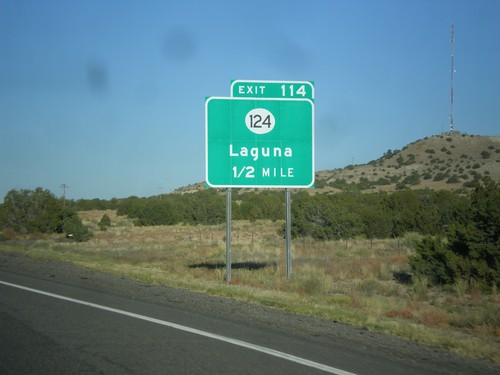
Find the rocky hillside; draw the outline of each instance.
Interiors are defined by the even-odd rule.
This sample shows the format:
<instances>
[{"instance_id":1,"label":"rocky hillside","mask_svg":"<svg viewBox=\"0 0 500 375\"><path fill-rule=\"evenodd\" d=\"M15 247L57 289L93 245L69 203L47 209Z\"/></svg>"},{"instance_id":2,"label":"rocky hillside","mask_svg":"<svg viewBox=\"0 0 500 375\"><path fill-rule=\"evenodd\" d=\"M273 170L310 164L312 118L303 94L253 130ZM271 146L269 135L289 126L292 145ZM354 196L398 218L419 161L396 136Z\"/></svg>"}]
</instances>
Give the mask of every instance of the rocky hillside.
<instances>
[{"instance_id":1,"label":"rocky hillside","mask_svg":"<svg viewBox=\"0 0 500 375\"><path fill-rule=\"evenodd\" d=\"M353 189L366 192L375 191L391 191L408 188L415 189L427 188L437 190L452 190L469 189L478 186L481 179L487 176L496 181L500 182L500 136L482 136L462 134L457 131L451 134L431 136L414 142L406 146L401 150L389 150L380 158L363 165L350 165L341 169L321 171L317 173L316 184L317 189L327 191L333 191Z\"/></svg>"},{"instance_id":2,"label":"rocky hillside","mask_svg":"<svg viewBox=\"0 0 500 375\"><path fill-rule=\"evenodd\" d=\"M383 156L366 164L358 165L349 165L344 168L316 172L316 188L308 191L312 193L319 192L358 191L366 192L391 191L409 188L414 189L426 189L458 191L471 189L479 185L482 178L488 177L500 183L500 136L485 136L462 134L458 131L451 134L446 134L431 136L414 142L404 147L400 150L387 150ZM176 189L175 193L185 193L194 192L205 188L205 183L202 182ZM247 191L246 188L239 191Z\"/></svg>"}]
</instances>

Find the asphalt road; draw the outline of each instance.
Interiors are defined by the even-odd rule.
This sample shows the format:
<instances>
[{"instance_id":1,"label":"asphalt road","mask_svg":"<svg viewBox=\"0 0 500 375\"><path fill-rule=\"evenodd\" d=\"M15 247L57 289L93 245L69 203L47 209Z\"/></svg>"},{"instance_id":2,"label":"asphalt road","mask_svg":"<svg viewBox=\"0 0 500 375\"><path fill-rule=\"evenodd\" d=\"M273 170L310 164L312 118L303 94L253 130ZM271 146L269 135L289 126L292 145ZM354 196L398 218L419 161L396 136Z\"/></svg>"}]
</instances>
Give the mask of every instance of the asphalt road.
<instances>
[{"instance_id":1,"label":"asphalt road","mask_svg":"<svg viewBox=\"0 0 500 375\"><path fill-rule=\"evenodd\" d=\"M109 275L103 275L58 262L39 262L0 252L0 374L282 374L446 374L500 374L498 366L457 356L388 336L375 334L349 326L287 314L276 310L177 289L146 285Z\"/></svg>"}]
</instances>

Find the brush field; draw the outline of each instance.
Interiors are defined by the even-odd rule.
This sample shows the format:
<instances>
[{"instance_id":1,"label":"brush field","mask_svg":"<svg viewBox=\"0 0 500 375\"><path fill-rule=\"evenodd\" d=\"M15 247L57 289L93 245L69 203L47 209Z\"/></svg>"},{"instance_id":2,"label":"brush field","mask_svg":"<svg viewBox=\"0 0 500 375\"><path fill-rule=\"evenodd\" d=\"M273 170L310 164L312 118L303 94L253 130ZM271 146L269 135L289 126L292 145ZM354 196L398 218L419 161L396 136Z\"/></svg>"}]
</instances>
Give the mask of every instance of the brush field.
<instances>
[{"instance_id":1,"label":"brush field","mask_svg":"<svg viewBox=\"0 0 500 375\"><path fill-rule=\"evenodd\" d=\"M277 308L293 313L308 315L364 327L370 330L388 333L472 357L484 359L500 365L500 297L496 291L490 294L483 293L475 286L462 281L448 288L429 288L425 279L409 280L408 256L414 252L414 242L420 235L410 234L401 239L368 241L364 239L322 242L301 238L292 241L292 279L287 278L285 264L285 241L278 233L284 223L268 221L234 221L232 227L232 275L230 284L226 283L225 252L225 225L211 226L189 226L185 225L141 227L134 226L132 221L109 210L105 211L94 210L79 212L84 224L93 229L94 237L88 241L80 243L67 240L56 235L32 237L17 237L0 243L0 250L20 252L39 259L57 259L71 262L86 268L123 275L144 282L190 289L205 293L229 297ZM98 222L105 213L110 217L112 226L105 231L99 230Z\"/></svg>"}]
</instances>

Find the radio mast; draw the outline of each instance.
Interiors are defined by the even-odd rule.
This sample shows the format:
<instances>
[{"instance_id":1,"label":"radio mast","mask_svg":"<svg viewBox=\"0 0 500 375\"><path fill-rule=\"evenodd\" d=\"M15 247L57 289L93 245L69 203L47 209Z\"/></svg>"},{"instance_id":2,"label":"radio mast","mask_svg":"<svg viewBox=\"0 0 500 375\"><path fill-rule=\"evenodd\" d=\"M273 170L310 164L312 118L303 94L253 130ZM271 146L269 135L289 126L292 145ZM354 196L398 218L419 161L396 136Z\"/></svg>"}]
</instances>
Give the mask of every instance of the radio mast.
<instances>
[{"instance_id":1,"label":"radio mast","mask_svg":"<svg viewBox=\"0 0 500 375\"><path fill-rule=\"evenodd\" d=\"M454 65L454 25L452 22L451 27L451 80L450 89L451 87L450 96L450 130L449 128L450 135L453 131L454 121L453 115L454 93L454 72L455 74Z\"/></svg>"},{"instance_id":2,"label":"radio mast","mask_svg":"<svg viewBox=\"0 0 500 375\"><path fill-rule=\"evenodd\" d=\"M63 197L62 195L63 201L63 207L65 207L66 197L66 191L69 187L69 186L63 183L62 185L61 183L61 187L63 190Z\"/></svg>"}]
</instances>

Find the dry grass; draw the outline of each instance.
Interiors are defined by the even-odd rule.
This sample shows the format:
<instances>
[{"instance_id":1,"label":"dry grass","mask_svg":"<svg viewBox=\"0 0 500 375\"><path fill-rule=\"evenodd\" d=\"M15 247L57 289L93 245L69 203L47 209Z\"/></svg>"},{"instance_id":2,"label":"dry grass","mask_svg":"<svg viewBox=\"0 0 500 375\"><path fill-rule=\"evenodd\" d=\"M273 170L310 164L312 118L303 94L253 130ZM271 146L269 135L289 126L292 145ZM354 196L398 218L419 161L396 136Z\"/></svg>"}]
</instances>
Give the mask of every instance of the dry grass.
<instances>
[{"instance_id":1,"label":"dry grass","mask_svg":"<svg viewBox=\"0 0 500 375\"><path fill-rule=\"evenodd\" d=\"M414 234L401 241L385 240L359 240L318 242L308 239L293 240L292 250L293 256L292 278L288 281L285 266L285 242L278 234L281 222L262 221L254 222L243 221L233 222L232 239L232 276L230 286L225 281L225 226L183 226L135 227L127 218L119 217L112 211L80 212L81 219L94 230L94 238L84 243L69 242L56 237L41 238L13 246L0 245L3 250L20 251L36 257L53 258L71 261L90 268L126 275L145 282L188 288L208 293L233 297L302 314L306 314L366 327L370 329L393 334L463 354L500 363L500 299L497 293L483 294L473 285L461 283L446 289L428 287L426 280L415 280L409 285L398 284L393 278L394 273L408 270L408 255L413 252L412 241ZM110 217L113 225L106 231L99 231L97 224L105 212Z\"/></svg>"}]
</instances>

